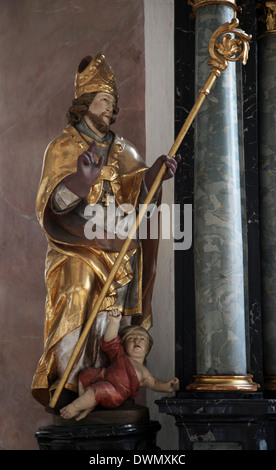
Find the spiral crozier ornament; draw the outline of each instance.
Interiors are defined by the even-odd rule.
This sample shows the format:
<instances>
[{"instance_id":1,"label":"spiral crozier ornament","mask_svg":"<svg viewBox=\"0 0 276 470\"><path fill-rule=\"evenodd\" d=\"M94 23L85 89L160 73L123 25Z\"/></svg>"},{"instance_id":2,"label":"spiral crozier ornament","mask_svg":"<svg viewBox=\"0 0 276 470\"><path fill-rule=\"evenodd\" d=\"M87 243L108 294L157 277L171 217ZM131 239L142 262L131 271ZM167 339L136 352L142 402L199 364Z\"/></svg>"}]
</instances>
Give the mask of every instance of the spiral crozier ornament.
<instances>
[{"instance_id":1,"label":"spiral crozier ornament","mask_svg":"<svg viewBox=\"0 0 276 470\"><path fill-rule=\"evenodd\" d=\"M237 18L233 18L231 22L228 22L219 27L213 34L209 42L209 52L211 59L209 59L208 64L213 67L211 72L218 76L228 67L228 61L237 61L242 58L243 65L245 65L248 59L249 45L248 41L253 37L247 34L242 30L238 28L239 24L239 20ZM217 41L220 36L223 36L221 42ZM238 38L234 38L233 34L239 37Z\"/></svg>"}]
</instances>

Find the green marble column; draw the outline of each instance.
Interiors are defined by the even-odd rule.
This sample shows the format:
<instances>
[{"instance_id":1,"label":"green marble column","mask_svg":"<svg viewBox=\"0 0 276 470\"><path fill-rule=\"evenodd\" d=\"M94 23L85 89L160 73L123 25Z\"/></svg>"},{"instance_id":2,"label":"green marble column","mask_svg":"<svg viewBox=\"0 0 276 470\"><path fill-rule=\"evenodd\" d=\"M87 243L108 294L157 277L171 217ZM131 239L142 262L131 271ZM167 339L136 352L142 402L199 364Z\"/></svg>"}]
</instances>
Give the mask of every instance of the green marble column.
<instances>
[{"instance_id":1,"label":"green marble column","mask_svg":"<svg viewBox=\"0 0 276 470\"><path fill-rule=\"evenodd\" d=\"M246 334L245 322L243 244L240 166L236 63L229 62L228 68L218 77L210 95L206 99L196 118L195 124L194 199L194 239L195 273L196 329L196 359L197 369L194 383L186 388L194 390L256 390L257 386L247 373ZM194 4L200 4L195 13L196 56L195 65L195 86L197 94L205 81L210 69L208 62L209 57L208 48L210 37L217 28L223 24L231 21L235 14L235 2L199 1Z\"/></svg>"},{"instance_id":2,"label":"green marble column","mask_svg":"<svg viewBox=\"0 0 276 470\"><path fill-rule=\"evenodd\" d=\"M271 23L271 29L258 38L258 68L259 88L258 99L259 133L260 209L261 262L262 290L263 347L264 374L265 378L264 385L267 390L276 390L276 24ZM276 13L276 2L268 2L273 6Z\"/></svg>"}]
</instances>

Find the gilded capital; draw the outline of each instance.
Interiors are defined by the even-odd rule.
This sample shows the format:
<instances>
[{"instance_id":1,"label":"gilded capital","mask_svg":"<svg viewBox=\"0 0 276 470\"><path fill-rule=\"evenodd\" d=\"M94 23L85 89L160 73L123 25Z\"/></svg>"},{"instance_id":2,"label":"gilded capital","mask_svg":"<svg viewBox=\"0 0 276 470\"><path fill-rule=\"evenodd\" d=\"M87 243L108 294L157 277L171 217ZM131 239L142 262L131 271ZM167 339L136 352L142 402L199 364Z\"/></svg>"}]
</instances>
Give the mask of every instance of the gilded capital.
<instances>
[{"instance_id":1,"label":"gilded capital","mask_svg":"<svg viewBox=\"0 0 276 470\"><path fill-rule=\"evenodd\" d=\"M257 6L258 8L262 9L262 14L259 18L261 22L265 24L265 29L266 33L271 33L275 34L276 32L276 0L272 0L266 1L258 1Z\"/></svg>"},{"instance_id":2,"label":"gilded capital","mask_svg":"<svg viewBox=\"0 0 276 470\"><path fill-rule=\"evenodd\" d=\"M193 7L193 14L195 14L198 8L209 5L217 4L222 5L228 6L232 8L233 8L234 12L239 11L242 9L239 7L237 7L236 2L235 0L188 0L188 4Z\"/></svg>"}]
</instances>

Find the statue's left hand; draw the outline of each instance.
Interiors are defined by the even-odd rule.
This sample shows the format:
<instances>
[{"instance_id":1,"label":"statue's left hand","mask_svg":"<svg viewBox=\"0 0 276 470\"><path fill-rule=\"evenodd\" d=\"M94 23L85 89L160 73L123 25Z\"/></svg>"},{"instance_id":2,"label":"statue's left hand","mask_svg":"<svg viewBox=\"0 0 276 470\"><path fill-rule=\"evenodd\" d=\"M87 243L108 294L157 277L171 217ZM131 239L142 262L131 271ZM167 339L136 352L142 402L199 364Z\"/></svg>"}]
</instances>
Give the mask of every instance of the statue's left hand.
<instances>
[{"instance_id":1,"label":"statue's left hand","mask_svg":"<svg viewBox=\"0 0 276 470\"><path fill-rule=\"evenodd\" d=\"M157 175L161 168L164 162L167 168L167 169L162 179L162 181L169 179L173 177L176 171L177 167L178 164L182 157L178 154L173 158L166 155L161 155L163 156L158 157L154 164L152 165L146 173L145 177L145 181L148 191L151 187L157 176Z\"/></svg>"}]
</instances>

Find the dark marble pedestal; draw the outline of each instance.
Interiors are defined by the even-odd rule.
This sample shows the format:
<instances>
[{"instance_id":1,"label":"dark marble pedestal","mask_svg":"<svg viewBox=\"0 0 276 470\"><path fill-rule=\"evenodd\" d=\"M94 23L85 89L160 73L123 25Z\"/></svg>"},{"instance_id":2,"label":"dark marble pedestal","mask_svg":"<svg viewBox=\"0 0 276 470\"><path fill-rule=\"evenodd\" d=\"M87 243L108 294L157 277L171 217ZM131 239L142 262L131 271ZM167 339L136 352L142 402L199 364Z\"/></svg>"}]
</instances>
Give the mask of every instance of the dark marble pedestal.
<instances>
[{"instance_id":1,"label":"dark marble pedestal","mask_svg":"<svg viewBox=\"0 0 276 470\"><path fill-rule=\"evenodd\" d=\"M261 394L256 393L246 394L227 394L183 393L174 398L166 398L156 401L160 412L174 416L179 432L179 450L276 450L276 399L264 399Z\"/></svg>"},{"instance_id":2,"label":"dark marble pedestal","mask_svg":"<svg viewBox=\"0 0 276 470\"><path fill-rule=\"evenodd\" d=\"M147 450L158 450L156 443L157 434L161 427L158 421L150 421L148 408L133 404L127 404L113 410L96 409L80 422L74 419L66 420L57 415L53 415L53 425L40 428L35 434L40 450L83 450L100 451L107 450L115 451L138 450L142 451Z\"/></svg>"}]
</instances>

